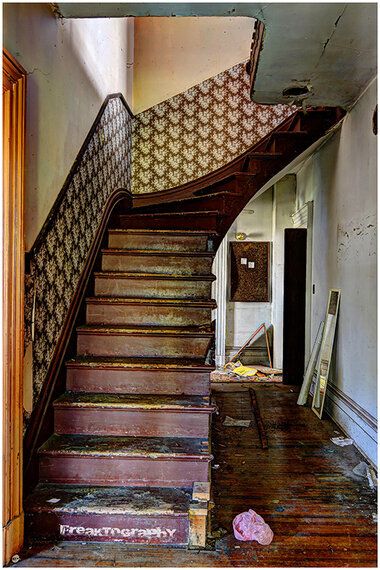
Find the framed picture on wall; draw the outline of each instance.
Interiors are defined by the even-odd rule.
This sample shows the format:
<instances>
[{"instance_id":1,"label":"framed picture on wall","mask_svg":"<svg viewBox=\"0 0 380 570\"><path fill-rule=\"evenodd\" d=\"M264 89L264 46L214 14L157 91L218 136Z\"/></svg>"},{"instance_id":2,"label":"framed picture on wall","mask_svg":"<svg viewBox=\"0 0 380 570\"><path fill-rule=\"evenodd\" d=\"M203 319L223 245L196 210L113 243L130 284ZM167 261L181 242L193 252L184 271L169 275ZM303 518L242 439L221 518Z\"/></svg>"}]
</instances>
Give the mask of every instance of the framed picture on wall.
<instances>
[{"instance_id":1,"label":"framed picture on wall","mask_svg":"<svg viewBox=\"0 0 380 570\"><path fill-rule=\"evenodd\" d=\"M230 242L230 301L237 302L270 302L271 298L270 275L270 260L271 242L238 242Z\"/></svg>"}]
</instances>

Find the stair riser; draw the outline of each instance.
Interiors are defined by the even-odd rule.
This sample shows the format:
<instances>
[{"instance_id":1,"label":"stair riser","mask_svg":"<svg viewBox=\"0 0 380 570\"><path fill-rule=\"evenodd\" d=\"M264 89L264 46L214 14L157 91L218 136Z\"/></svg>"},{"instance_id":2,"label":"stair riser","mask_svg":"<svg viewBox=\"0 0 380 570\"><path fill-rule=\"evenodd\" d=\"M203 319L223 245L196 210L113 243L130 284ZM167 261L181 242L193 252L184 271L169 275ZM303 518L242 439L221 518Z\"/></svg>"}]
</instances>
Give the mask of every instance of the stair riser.
<instances>
[{"instance_id":1,"label":"stair riser","mask_svg":"<svg viewBox=\"0 0 380 570\"><path fill-rule=\"evenodd\" d=\"M180 201L163 203L144 207L140 213L147 213L155 211L159 215L178 210L182 212L193 212L199 210L215 210L219 212L223 212L226 201L226 196L215 193L215 195L207 196L204 197L200 196ZM139 213L137 209L135 213ZM220 191L225 190L221 188ZM233 196L232 192L230 196Z\"/></svg>"},{"instance_id":2,"label":"stair riser","mask_svg":"<svg viewBox=\"0 0 380 570\"><path fill-rule=\"evenodd\" d=\"M187 516L148 516L138 515L134 516L119 514L73 514L56 512L48 513L40 513L26 514L26 521L27 535L31 540L42 541L75 541L118 542L134 544L180 545L184 546L188 544L189 528L189 520Z\"/></svg>"},{"instance_id":3,"label":"stair riser","mask_svg":"<svg viewBox=\"0 0 380 570\"><path fill-rule=\"evenodd\" d=\"M306 138L302 137L293 138L289 136L290 137L274 137L271 149L274 152L279 152L288 155L294 154L299 155L308 145L308 141Z\"/></svg>"},{"instance_id":4,"label":"stair riser","mask_svg":"<svg viewBox=\"0 0 380 570\"><path fill-rule=\"evenodd\" d=\"M187 337L160 335L151 336L145 335L138 336L131 335L95 334L89 333L84 334L79 332L77 342L77 351L78 355L82 355L124 357L164 357L187 358L206 357L208 348L211 340L209 337Z\"/></svg>"},{"instance_id":5,"label":"stair riser","mask_svg":"<svg viewBox=\"0 0 380 570\"><path fill-rule=\"evenodd\" d=\"M169 205L163 204L162 207L162 211L165 212L170 211L174 208L179 208L183 212L191 212L198 209L201 210L216 210L220 212L224 211L226 203L226 199L225 196L218 196L216 193L215 196L203 197L199 197L195 198Z\"/></svg>"},{"instance_id":6,"label":"stair riser","mask_svg":"<svg viewBox=\"0 0 380 570\"><path fill-rule=\"evenodd\" d=\"M185 275L206 275L211 273L212 261L212 257L199 258L195 257L186 257L186 255L176 256L169 256L139 255L114 254L102 254L102 271L115 271L138 272Z\"/></svg>"},{"instance_id":7,"label":"stair riser","mask_svg":"<svg viewBox=\"0 0 380 570\"><path fill-rule=\"evenodd\" d=\"M208 481L208 461L189 460L162 458L127 458L115 456L87 456L83 455L51 456L40 455L40 482L46 482L64 484L111 486L144 486L177 487L189 488L197 481Z\"/></svg>"},{"instance_id":8,"label":"stair riser","mask_svg":"<svg viewBox=\"0 0 380 570\"><path fill-rule=\"evenodd\" d=\"M211 242L206 235L198 236L171 236L166 234L160 235L159 233L147 234L111 233L109 235L109 248L139 249L152 250L183 251L194 252L198 251L203 252L212 251L211 246Z\"/></svg>"},{"instance_id":9,"label":"stair riser","mask_svg":"<svg viewBox=\"0 0 380 570\"><path fill-rule=\"evenodd\" d=\"M55 434L72 434L116 436L199 437L208 437L209 421L209 414L202 412L177 412L169 410L109 410L102 408L85 409L76 407L55 408Z\"/></svg>"},{"instance_id":10,"label":"stair riser","mask_svg":"<svg viewBox=\"0 0 380 570\"><path fill-rule=\"evenodd\" d=\"M207 216L173 216L162 214L150 217L138 216L120 216L118 226L123 229L152 229L193 230L196 228L198 230L217 231L218 215L210 214Z\"/></svg>"},{"instance_id":11,"label":"stair riser","mask_svg":"<svg viewBox=\"0 0 380 570\"><path fill-rule=\"evenodd\" d=\"M73 368L69 367L67 371L67 389L76 392L148 394L169 395L208 395L210 391L210 374L206 372L172 371L168 370L97 369Z\"/></svg>"},{"instance_id":12,"label":"stair riser","mask_svg":"<svg viewBox=\"0 0 380 570\"><path fill-rule=\"evenodd\" d=\"M175 306L118 305L109 303L102 304L98 303L87 304L87 324L132 325L182 326L203 325L211 324L212 309L204 308L197 309L193 307Z\"/></svg>"},{"instance_id":13,"label":"stair riser","mask_svg":"<svg viewBox=\"0 0 380 570\"><path fill-rule=\"evenodd\" d=\"M95 296L101 296L126 297L135 298L139 297L152 298L203 299L209 299L211 296L211 281L183 281L160 279L161 280L147 279L110 278L96 277L95 282Z\"/></svg>"}]
</instances>

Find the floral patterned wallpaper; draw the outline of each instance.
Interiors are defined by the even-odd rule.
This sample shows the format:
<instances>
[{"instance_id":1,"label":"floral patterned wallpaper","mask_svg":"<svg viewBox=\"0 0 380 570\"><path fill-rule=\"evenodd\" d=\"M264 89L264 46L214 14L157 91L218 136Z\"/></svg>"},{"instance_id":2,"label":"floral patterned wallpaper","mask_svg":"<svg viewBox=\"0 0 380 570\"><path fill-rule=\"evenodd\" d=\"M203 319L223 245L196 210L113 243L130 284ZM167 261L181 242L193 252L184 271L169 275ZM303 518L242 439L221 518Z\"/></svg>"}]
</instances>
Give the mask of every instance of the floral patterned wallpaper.
<instances>
[{"instance_id":1,"label":"floral patterned wallpaper","mask_svg":"<svg viewBox=\"0 0 380 570\"><path fill-rule=\"evenodd\" d=\"M131 139L132 119L121 98L110 98L95 131L63 197L45 238L31 253L31 270L26 279L25 320L25 343L31 342L31 323L34 304L33 377L34 403L38 397L44 381L85 261L101 219L106 200L113 191L119 188L130 189L131 173Z\"/></svg>"},{"instance_id":2,"label":"floral patterned wallpaper","mask_svg":"<svg viewBox=\"0 0 380 570\"><path fill-rule=\"evenodd\" d=\"M294 112L294 108L286 105L259 105L252 102L250 98L249 77L245 69L245 63L241 63L195 86L184 92L145 111L136 116L133 123L132 164L132 192L137 194L158 191L177 186L202 176L222 166L241 154L249 147L263 137L287 117Z\"/></svg>"}]
</instances>

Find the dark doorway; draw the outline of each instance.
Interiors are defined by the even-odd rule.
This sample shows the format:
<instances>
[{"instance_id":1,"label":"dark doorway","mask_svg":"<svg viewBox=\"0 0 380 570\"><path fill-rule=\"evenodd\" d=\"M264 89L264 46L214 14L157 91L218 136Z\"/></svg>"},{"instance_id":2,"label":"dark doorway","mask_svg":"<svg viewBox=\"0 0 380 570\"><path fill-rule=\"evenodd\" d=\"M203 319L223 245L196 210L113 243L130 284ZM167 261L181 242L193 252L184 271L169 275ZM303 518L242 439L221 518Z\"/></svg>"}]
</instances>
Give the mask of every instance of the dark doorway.
<instances>
[{"instance_id":1,"label":"dark doorway","mask_svg":"<svg viewBox=\"0 0 380 570\"><path fill-rule=\"evenodd\" d=\"M306 267L307 229L285 229L284 258L284 302L283 325L283 379L284 383L301 385L303 380L305 352L305 309L306 287Z\"/></svg>"}]
</instances>

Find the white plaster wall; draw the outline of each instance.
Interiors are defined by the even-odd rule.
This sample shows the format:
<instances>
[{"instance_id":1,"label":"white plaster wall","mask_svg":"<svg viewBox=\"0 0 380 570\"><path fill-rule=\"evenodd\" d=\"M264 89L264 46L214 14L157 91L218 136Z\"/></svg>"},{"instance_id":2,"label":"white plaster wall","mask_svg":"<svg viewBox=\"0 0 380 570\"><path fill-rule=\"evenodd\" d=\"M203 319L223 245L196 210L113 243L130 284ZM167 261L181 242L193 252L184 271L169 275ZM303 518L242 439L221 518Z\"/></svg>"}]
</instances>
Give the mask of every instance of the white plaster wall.
<instances>
[{"instance_id":1,"label":"white plaster wall","mask_svg":"<svg viewBox=\"0 0 380 570\"><path fill-rule=\"evenodd\" d=\"M332 381L335 386L374 419L377 415L377 373L376 369L377 337L376 309L377 297L376 264L376 209L377 205L376 182L377 137L372 133L372 117L377 100L376 83L373 82L346 117L341 130L325 143L303 166L297 174L297 205L301 206L309 200L314 200L313 245L313 281L316 289L312 299L312 338L314 339L320 322L324 317L329 287L341 288L341 300L336 341L336 357L332 372ZM376 463L376 433L369 423L363 420L363 414L353 406L348 406L334 393L327 404L330 412L372 461Z\"/></svg>"},{"instance_id":2,"label":"white plaster wall","mask_svg":"<svg viewBox=\"0 0 380 570\"><path fill-rule=\"evenodd\" d=\"M293 223L291 215L295 210L296 196L296 179L294 175L287 175L274 185L273 212L273 230L272 234L273 244L273 292L272 313L271 318L273 325L273 366L282 370L283 360L283 307L284 285L284 240L285 236L284 229L293 227Z\"/></svg>"},{"instance_id":3,"label":"white plaster wall","mask_svg":"<svg viewBox=\"0 0 380 570\"><path fill-rule=\"evenodd\" d=\"M229 287L227 287L226 322L226 345L227 355L233 351L233 347L241 347L244 343L259 325L264 322L268 328L271 323L271 302L267 303L256 303L234 302L229 301ZM244 232L247 236L246 241L272 241L272 218L273 196L272 188L250 202L239 215L230 229L227 235L228 242L235 241L235 237L236 233ZM263 339L256 344L265 346L265 342Z\"/></svg>"},{"instance_id":4,"label":"white plaster wall","mask_svg":"<svg viewBox=\"0 0 380 570\"><path fill-rule=\"evenodd\" d=\"M127 66L128 58L127 42L133 32L133 26L129 23L127 33L127 19L83 19L63 20L55 18L48 4L6 3L3 7L4 46L28 72L27 97L26 182L26 249L29 250L38 234L67 176L77 154L106 96L120 91L130 101L132 92L131 68Z\"/></svg>"}]
</instances>

